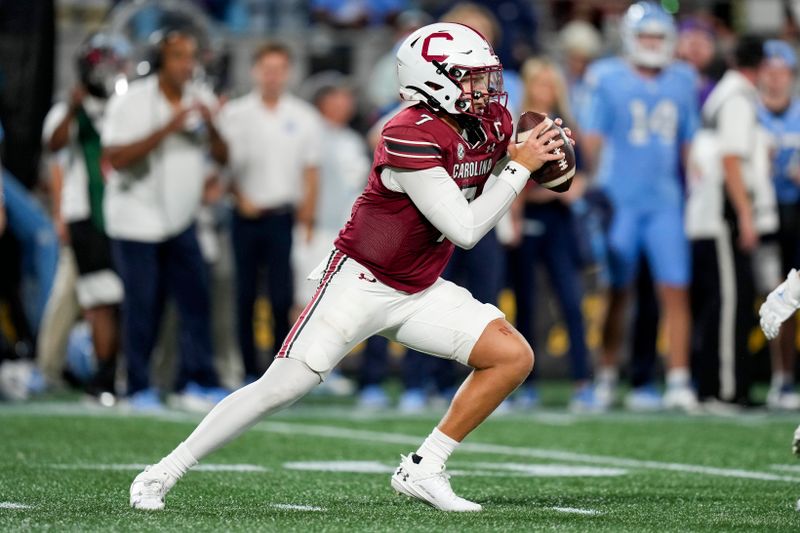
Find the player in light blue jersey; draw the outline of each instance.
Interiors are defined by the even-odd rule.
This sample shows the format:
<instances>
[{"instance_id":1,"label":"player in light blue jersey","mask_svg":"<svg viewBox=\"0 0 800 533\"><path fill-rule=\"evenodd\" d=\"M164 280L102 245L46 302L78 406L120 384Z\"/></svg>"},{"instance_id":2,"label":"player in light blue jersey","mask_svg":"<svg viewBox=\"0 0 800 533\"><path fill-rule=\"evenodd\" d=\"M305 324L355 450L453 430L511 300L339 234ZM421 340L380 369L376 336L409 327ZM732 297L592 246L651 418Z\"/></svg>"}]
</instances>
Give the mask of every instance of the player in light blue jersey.
<instances>
[{"instance_id":1,"label":"player in light blue jersey","mask_svg":"<svg viewBox=\"0 0 800 533\"><path fill-rule=\"evenodd\" d=\"M800 263L800 99L793 98L793 87L797 66L797 55L788 43L778 40L769 40L764 44L765 64L759 76L760 103L758 109L759 122L771 133L773 147L772 174L779 210L779 220L778 241L781 255L782 271L786 272ZM793 383L793 373L795 358L794 340L796 336L796 322L788 321L782 329L778 342L779 349L774 351L772 366L772 381L767 400L768 407L795 410L800 408L800 396L796 393Z\"/></svg>"},{"instance_id":2,"label":"player in light blue jersey","mask_svg":"<svg viewBox=\"0 0 800 533\"><path fill-rule=\"evenodd\" d=\"M611 291L605 326L597 393L612 402L618 355L622 342L626 300L640 256L646 258L657 286L660 306L665 320L669 346L667 389L663 402L664 407L696 408L696 396L690 384L688 357L689 319L688 289L690 274L689 244L683 228L684 195L680 175L680 158L698 126L699 118L696 96L697 77L689 65L673 61L676 33L673 18L657 4L639 1L628 9L622 23L624 55L595 62L586 75L591 94L581 116L590 161L596 163L596 181L610 198L615 211L609 232Z\"/></svg>"}]
</instances>

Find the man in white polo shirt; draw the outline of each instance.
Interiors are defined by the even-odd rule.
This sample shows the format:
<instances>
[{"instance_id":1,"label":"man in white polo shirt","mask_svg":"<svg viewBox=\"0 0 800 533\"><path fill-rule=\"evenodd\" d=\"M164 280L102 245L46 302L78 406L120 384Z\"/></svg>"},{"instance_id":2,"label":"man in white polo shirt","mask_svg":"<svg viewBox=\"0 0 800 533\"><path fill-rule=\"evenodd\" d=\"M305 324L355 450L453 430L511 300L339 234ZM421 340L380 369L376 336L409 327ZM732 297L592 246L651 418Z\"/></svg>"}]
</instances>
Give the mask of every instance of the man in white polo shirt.
<instances>
[{"instance_id":1,"label":"man in white polo shirt","mask_svg":"<svg viewBox=\"0 0 800 533\"><path fill-rule=\"evenodd\" d=\"M132 83L127 93L110 101L102 134L104 153L114 170L109 177L104 203L106 230L112 241L113 257L124 286L126 297L123 304L123 348L128 364L128 391L133 408L150 409L162 407L158 392L149 386L149 359L155 343L166 294L174 296L180 316L180 336L181 362L177 387L186 394L217 400L221 395L212 361L208 274L198 244L194 222L201 202L206 173L207 151L219 164L227 161L227 147L215 128L209 109L217 106L213 94L190 83L195 66L196 40L189 34L180 30L167 32L160 43L156 74Z\"/></svg>"},{"instance_id":2,"label":"man in white polo shirt","mask_svg":"<svg viewBox=\"0 0 800 533\"><path fill-rule=\"evenodd\" d=\"M233 218L232 231L237 281L238 336L247 380L255 380L263 371L256 359L253 331L253 308L258 289L260 268L266 270L266 286L272 308L274 321L274 344L278 347L289 332L289 315L294 298L291 264L292 231L295 221L301 225L303 238L310 240L313 232L318 184L318 158L320 142L321 122L317 113L309 104L285 92L291 69L291 56L287 47L279 43L267 43L256 50L253 57L252 75L255 86L254 91L227 104L220 114L220 126L230 148L230 163L236 207Z\"/></svg>"}]
</instances>

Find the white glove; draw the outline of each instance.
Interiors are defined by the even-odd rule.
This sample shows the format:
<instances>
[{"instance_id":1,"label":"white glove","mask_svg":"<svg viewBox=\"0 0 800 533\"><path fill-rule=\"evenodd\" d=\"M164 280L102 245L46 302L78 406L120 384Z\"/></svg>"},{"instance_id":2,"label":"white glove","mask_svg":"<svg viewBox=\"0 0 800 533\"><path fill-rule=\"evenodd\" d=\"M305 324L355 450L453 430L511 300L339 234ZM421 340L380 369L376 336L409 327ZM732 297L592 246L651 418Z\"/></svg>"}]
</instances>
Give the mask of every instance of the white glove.
<instances>
[{"instance_id":1,"label":"white glove","mask_svg":"<svg viewBox=\"0 0 800 533\"><path fill-rule=\"evenodd\" d=\"M794 433L792 445L792 452L796 455L800 456L800 426L798 426Z\"/></svg>"},{"instance_id":2,"label":"white glove","mask_svg":"<svg viewBox=\"0 0 800 533\"><path fill-rule=\"evenodd\" d=\"M762 329L766 337L770 340L777 337L781 324L791 316L800 306L800 279L796 270L792 269L788 275L786 280L770 293L764 303L759 309L760 323Z\"/></svg>"}]
</instances>

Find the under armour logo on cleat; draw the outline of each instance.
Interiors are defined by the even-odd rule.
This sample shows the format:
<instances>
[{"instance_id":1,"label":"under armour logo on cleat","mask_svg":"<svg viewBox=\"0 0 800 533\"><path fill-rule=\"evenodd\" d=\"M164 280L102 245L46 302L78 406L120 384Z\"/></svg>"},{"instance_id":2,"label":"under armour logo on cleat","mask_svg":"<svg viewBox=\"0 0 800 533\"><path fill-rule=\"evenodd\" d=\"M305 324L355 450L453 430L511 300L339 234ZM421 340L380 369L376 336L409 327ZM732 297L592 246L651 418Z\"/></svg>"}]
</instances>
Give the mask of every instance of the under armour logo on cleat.
<instances>
[{"instance_id":1,"label":"under armour logo on cleat","mask_svg":"<svg viewBox=\"0 0 800 533\"><path fill-rule=\"evenodd\" d=\"M376 278L367 276L362 272L363 273L359 273L358 279L367 281L371 283L375 283L377 281Z\"/></svg>"}]
</instances>

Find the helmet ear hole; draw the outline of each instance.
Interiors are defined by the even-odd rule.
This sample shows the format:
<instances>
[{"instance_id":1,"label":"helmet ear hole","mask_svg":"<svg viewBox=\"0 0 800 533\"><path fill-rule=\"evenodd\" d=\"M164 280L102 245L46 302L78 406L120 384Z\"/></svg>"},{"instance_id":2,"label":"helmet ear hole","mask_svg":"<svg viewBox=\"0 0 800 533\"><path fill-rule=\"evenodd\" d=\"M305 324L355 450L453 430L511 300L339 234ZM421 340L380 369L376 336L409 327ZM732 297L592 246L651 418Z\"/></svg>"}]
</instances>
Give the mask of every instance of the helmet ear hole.
<instances>
[{"instance_id":1,"label":"helmet ear hole","mask_svg":"<svg viewBox=\"0 0 800 533\"><path fill-rule=\"evenodd\" d=\"M443 89L443 86L434 82L430 81L425 81L425 85L435 91L437 91Z\"/></svg>"}]
</instances>

